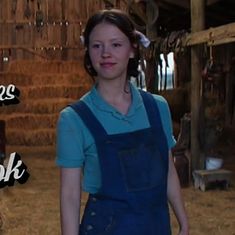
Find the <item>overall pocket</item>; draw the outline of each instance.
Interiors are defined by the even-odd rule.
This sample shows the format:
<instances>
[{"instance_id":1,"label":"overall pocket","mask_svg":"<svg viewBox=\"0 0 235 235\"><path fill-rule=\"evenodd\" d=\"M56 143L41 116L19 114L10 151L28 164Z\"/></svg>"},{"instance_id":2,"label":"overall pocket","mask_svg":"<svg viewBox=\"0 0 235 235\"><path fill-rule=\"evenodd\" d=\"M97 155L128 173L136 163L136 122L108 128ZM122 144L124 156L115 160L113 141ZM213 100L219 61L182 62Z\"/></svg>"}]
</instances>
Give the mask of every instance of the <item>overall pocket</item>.
<instances>
[{"instance_id":1,"label":"overall pocket","mask_svg":"<svg viewBox=\"0 0 235 235\"><path fill-rule=\"evenodd\" d=\"M118 154L121 166L122 172L126 186L128 192L135 191L145 190L153 188L163 183L163 181L167 175L167 170L166 165L163 158L160 153L156 145L152 144L141 144L133 148L124 149L120 150Z\"/></svg>"}]
</instances>

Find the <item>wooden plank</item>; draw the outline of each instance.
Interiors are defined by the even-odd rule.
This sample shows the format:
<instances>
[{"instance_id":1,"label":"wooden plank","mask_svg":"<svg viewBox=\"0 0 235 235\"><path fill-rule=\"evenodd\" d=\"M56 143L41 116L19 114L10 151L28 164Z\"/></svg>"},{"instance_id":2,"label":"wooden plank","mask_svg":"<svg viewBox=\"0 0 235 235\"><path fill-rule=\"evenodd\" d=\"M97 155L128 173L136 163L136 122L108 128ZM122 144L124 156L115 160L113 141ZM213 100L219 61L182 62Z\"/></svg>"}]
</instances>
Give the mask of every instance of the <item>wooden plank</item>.
<instances>
[{"instance_id":1,"label":"wooden plank","mask_svg":"<svg viewBox=\"0 0 235 235\"><path fill-rule=\"evenodd\" d=\"M225 174L232 175L233 173L232 171L224 169L216 169L214 170L198 170L194 171L195 173L201 175L201 176L210 175L214 175Z\"/></svg>"},{"instance_id":2,"label":"wooden plank","mask_svg":"<svg viewBox=\"0 0 235 235\"><path fill-rule=\"evenodd\" d=\"M40 1L41 3L40 10L43 10L44 25L39 31L36 27L36 13L38 9L37 1L29 1L31 13L28 18L25 15L25 11L27 6L27 1L19 0L21 1L11 0L2 0L0 3L0 48L6 52L11 52L11 59L20 59L22 58L33 59L34 51L39 54L48 55L48 58L54 59L55 58L60 59L60 55L64 47L68 52L68 59L72 59L80 56L82 47L80 43L80 37L81 29L89 16L99 9L103 8L104 4L102 0L93 0L81 1L73 0L67 1L63 0L66 7L64 14L61 8L61 1L55 0L48 0ZM15 12L12 11L12 2L16 3ZM120 1L121 6L122 1ZM80 27L80 22L82 23ZM65 28L65 23L67 23Z\"/></svg>"},{"instance_id":3,"label":"wooden plank","mask_svg":"<svg viewBox=\"0 0 235 235\"><path fill-rule=\"evenodd\" d=\"M160 4L162 3L166 3L181 7L186 9L190 9L190 0L161 0L160 3ZM206 5L209 6L214 4L222 0L206 0Z\"/></svg>"},{"instance_id":4,"label":"wooden plank","mask_svg":"<svg viewBox=\"0 0 235 235\"><path fill-rule=\"evenodd\" d=\"M10 12L9 14L9 9L11 9L10 5L10 1L5 1L7 0L3 1L2 17L4 17L1 19L6 20L10 19L9 18ZM1 28L3 29L2 38L3 39L2 43L9 44L10 41L9 38L10 33L8 25L5 25Z\"/></svg>"},{"instance_id":5,"label":"wooden plank","mask_svg":"<svg viewBox=\"0 0 235 235\"><path fill-rule=\"evenodd\" d=\"M0 45L0 49L2 50L13 49L26 49L24 50L31 49L39 50L50 49L57 50L64 49L59 45L49 45L47 44L43 45L43 44L39 46L35 46L35 47L31 45L32 46L28 45L14 45L8 44L10 45L5 44L7 45ZM64 46L64 48L71 49L77 49L81 48L79 46L67 45L68 46Z\"/></svg>"},{"instance_id":6,"label":"wooden plank","mask_svg":"<svg viewBox=\"0 0 235 235\"><path fill-rule=\"evenodd\" d=\"M61 45L64 46L67 44L67 40L68 36L67 37L68 29L68 28L65 23L64 25L62 22L61 29ZM62 0L61 3L61 20L64 21L65 21L67 16L66 15L66 0ZM62 48L61 58L62 60L66 60L68 55L67 52L67 50L63 49Z\"/></svg>"},{"instance_id":7,"label":"wooden plank","mask_svg":"<svg viewBox=\"0 0 235 235\"><path fill-rule=\"evenodd\" d=\"M69 24L67 28L67 44L70 45L74 45L78 46L82 51L83 46L80 41L80 36L82 33L82 31L85 26L84 24L83 26L83 21L80 16L81 8L80 10L80 5L79 1L74 0L73 5L71 11L71 18L69 18L69 22L73 20L77 22L74 24ZM80 53L79 54L77 50L68 50L68 58L72 58L76 59L79 57ZM69 11L68 14L70 14ZM100 4L100 1L99 2Z\"/></svg>"},{"instance_id":8,"label":"wooden plank","mask_svg":"<svg viewBox=\"0 0 235 235\"><path fill-rule=\"evenodd\" d=\"M194 32L190 34L187 36L186 37L182 45L189 46L205 43L208 43L212 45L216 45L228 43L233 42L235 39L235 23L231 23L222 26L211 28L198 32Z\"/></svg>"},{"instance_id":9,"label":"wooden plank","mask_svg":"<svg viewBox=\"0 0 235 235\"><path fill-rule=\"evenodd\" d=\"M147 89L148 91L153 93L158 89L155 75L156 73L157 68L156 61L154 57L155 56L148 56L148 57L146 60L147 64L146 69L146 77L148 78L147 83ZM147 25L146 29L147 37L151 39L156 37L157 36L157 32L155 27L152 24L152 20L150 16L152 15L152 6L149 1L147 4L147 9L146 13L147 17ZM150 50L149 53L151 53Z\"/></svg>"},{"instance_id":10,"label":"wooden plank","mask_svg":"<svg viewBox=\"0 0 235 235\"><path fill-rule=\"evenodd\" d=\"M161 0L160 3L166 3L181 7L183 8L190 9L190 0Z\"/></svg>"},{"instance_id":11,"label":"wooden plank","mask_svg":"<svg viewBox=\"0 0 235 235\"><path fill-rule=\"evenodd\" d=\"M209 41L207 44L209 45L207 46L216 46L224 44L232 43L235 42L235 37L227 37L229 38L225 38L213 41Z\"/></svg>"},{"instance_id":12,"label":"wooden plank","mask_svg":"<svg viewBox=\"0 0 235 235\"><path fill-rule=\"evenodd\" d=\"M205 43L209 46L216 46L235 42L235 23L231 23L222 26L211 28L204 30L199 30L201 31L191 33L182 38L182 47L193 46ZM165 38L156 37L152 39L157 43L161 43L164 39Z\"/></svg>"},{"instance_id":13,"label":"wooden plank","mask_svg":"<svg viewBox=\"0 0 235 235\"><path fill-rule=\"evenodd\" d=\"M24 39L23 41L24 34L25 32L24 27L18 27L18 28L14 25L10 26L10 25L8 26L12 29L11 38L11 43L14 44L24 44ZM22 1L17 1L17 9L15 14L13 15L12 13L11 19L15 21L16 22L21 20L24 18L23 16L24 2ZM25 56L24 51L20 50L19 50L15 52L15 55L17 59L23 59Z\"/></svg>"},{"instance_id":14,"label":"wooden plank","mask_svg":"<svg viewBox=\"0 0 235 235\"><path fill-rule=\"evenodd\" d=\"M70 24L77 24L81 21L87 22L86 21L88 20L84 18L80 18L76 20L77 19L73 19L67 20L69 19L64 20L64 21L59 18L55 17L54 19L50 14L49 17L46 21L45 23L53 25L54 24L60 24L62 22L64 23L68 22ZM18 20L16 23L16 20L8 19L10 20L4 20L0 19L0 23L1 25L8 24L25 24L35 26L36 23L35 20L31 19L33 20L23 20L25 19Z\"/></svg>"},{"instance_id":15,"label":"wooden plank","mask_svg":"<svg viewBox=\"0 0 235 235\"><path fill-rule=\"evenodd\" d=\"M207 0L206 3L207 6L212 5L222 0Z\"/></svg>"},{"instance_id":16,"label":"wooden plank","mask_svg":"<svg viewBox=\"0 0 235 235\"><path fill-rule=\"evenodd\" d=\"M2 21L3 17L3 10L4 8L3 1L0 1L0 21ZM4 33L3 28L1 25L0 30L0 44L4 43L3 42L3 31Z\"/></svg>"}]
</instances>

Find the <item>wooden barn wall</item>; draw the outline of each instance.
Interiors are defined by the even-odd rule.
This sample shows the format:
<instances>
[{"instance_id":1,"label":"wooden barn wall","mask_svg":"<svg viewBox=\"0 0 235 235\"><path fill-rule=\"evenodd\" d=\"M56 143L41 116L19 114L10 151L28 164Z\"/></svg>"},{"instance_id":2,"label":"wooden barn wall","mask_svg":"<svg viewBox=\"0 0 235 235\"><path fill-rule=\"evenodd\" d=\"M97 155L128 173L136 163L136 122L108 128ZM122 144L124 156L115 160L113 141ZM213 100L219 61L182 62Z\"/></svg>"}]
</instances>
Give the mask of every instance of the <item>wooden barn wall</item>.
<instances>
[{"instance_id":1,"label":"wooden barn wall","mask_svg":"<svg viewBox=\"0 0 235 235\"><path fill-rule=\"evenodd\" d=\"M48 0L0 0L0 42L1 56L8 56L12 59L39 59L43 58L52 59L61 59L66 60L79 58L82 52L82 46L80 40L81 32L88 17L98 9L102 9L106 6L102 0ZM122 9L125 9L126 5L125 1L114 1L116 6ZM43 18L43 25L38 27L36 25L40 16Z\"/></svg>"}]
</instances>

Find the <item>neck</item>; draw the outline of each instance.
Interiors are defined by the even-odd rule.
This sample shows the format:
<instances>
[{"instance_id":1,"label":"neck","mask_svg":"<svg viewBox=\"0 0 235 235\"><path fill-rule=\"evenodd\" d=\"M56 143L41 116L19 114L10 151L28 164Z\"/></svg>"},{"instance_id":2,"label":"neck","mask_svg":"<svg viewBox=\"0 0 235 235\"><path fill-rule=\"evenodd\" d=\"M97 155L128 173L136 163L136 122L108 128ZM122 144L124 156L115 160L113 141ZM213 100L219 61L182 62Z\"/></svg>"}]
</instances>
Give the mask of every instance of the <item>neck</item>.
<instances>
[{"instance_id":1,"label":"neck","mask_svg":"<svg viewBox=\"0 0 235 235\"><path fill-rule=\"evenodd\" d=\"M99 93L105 101L114 107L120 112L124 114L126 114L128 111L129 107L131 103L131 94L129 84L127 81L123 82L123 83L112 81L109 83L100 81L97 85L97 89Z\"/></svg>"}]
</instances>

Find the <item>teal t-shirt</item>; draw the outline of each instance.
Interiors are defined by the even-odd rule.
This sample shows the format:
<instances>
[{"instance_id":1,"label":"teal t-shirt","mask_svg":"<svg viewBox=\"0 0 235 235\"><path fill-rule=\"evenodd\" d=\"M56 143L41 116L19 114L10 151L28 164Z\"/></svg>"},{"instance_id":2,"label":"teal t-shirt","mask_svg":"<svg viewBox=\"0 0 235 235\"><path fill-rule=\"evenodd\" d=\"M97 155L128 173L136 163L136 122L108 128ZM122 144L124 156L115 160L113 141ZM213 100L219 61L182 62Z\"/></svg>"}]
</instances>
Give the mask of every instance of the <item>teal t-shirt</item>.
<instances>
[{"instance_id":1,"label":"teal t-shirt","mask_svg":"<svg viewBox=\"0 0 235 235\"><path fill-rule=\"evenodd\" d=\"M57 125L57 153L56 162L58 166L66 168L76 168L83 167L83 190L90 193L95 193L99 190L101 183L101 176L98 157L94 139L93 137L83 122L78 115L72 108L68 106L61 111L60 114ZM108 134L114 134L130 132L149 127L149 122L141 96L137 88L130 83L132 98L132 103L126 115L124 115L118 111L104 100L100 95L94 86L88 93L81 98L89 107ZM175 145L175 140L173 136L171 116L168 105L165 99L158 95L153 95L159 108L164 131L167 139L169 149Z\"/></svg>"}]
</instances>

